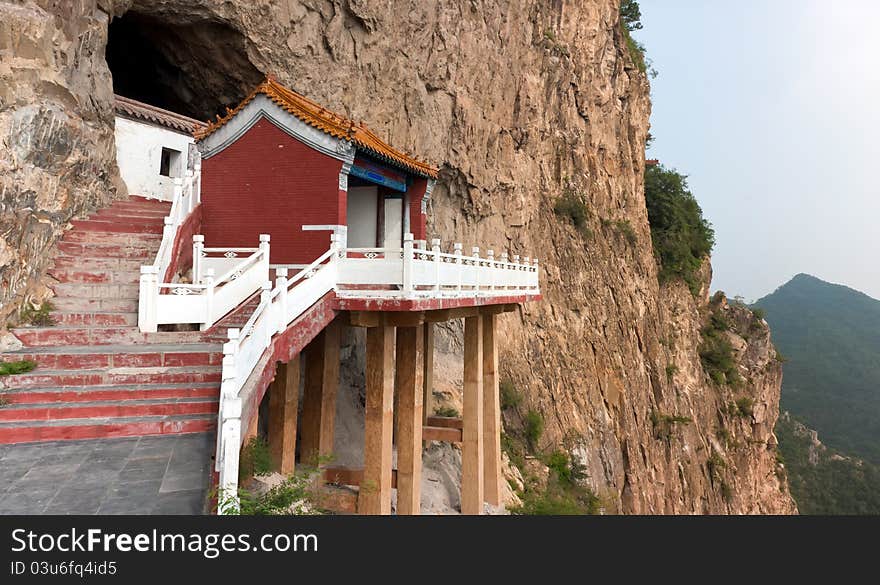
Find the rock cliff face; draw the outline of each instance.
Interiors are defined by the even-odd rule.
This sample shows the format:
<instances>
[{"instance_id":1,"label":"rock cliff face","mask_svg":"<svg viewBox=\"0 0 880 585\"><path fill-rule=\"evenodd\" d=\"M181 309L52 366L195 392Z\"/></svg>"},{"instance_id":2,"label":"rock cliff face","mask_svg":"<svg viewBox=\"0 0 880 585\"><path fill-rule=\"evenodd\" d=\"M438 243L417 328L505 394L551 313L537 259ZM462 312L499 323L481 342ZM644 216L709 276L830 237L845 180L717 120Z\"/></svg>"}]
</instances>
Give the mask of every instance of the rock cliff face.
<instances>
[{"instance_id":1,"label":"rock cliff face","mask_svg":"<svg viewBox=\"0 0 880 585\"><path fill-rule=\"evenodd\" d=\"M2 192L0 263L4 303L23 291L67 218L104 202L115 194L110 75L103 54L110 14L139 32L112 41L111 51L139 59L114 72L115 82L189 115L207 119L238 99L266 72L329 107L366 122L394 144L442 165L441 178L432 198L430 232L443 238L541 258L544 299L503 318L502 372L525 396L519 411L537 410L546 422L539 450L564 445L588 469L587 481L609 510L630 513L786 513L795 511L785 483L777 478L772 430L777 415L781 373L766 330L731 335L746 383L736 390L714 386L702 370L698 353L701 325L709 310L707 297L696 301L682 284L658 285L643 193L644 147L650 115L649 83L630 58L619 25L617 0L473 1L282 0L255 2L208 0L148 0L65 3L42 1L0 6L0 132L10 159L0 161ZM555 201L566 189L583 197L590 212L587 232L554 214ZM730 416L724 408L739 396L749 396L755 403L748 416ZM656 429L659 414L691 418L665 433ZM724 307L735 323L747 319L743 309ZM153 88L138 87L136 75L157 80ZM522 417L508 412L506 423L516 428ZM455 353L455 330L442 345Z\"/></svg>"}]
</instances>

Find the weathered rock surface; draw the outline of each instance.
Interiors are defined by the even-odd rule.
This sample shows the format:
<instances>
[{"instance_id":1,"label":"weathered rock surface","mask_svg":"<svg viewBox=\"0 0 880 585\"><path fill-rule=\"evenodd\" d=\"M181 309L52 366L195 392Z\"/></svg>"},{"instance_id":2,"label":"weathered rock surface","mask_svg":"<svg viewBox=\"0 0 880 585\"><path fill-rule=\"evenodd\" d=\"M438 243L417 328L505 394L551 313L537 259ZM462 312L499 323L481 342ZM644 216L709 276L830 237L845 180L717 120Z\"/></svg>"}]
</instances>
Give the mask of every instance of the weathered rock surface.
<instances>
[{"instance_id":1,"label":"weathered rock surface","mask_svg":"<svg viewBox=\"0 0 880 585\"><path fill-rule=\"evenodd\" d=\"M731 391L713 386L701 369L698 353L700 324L708 300L695 301L683 285L658 285L643 194L644 144L650 117L648 82L631 61L619 28L617 1L421 1L321 0L241 2L214 0L143 0L69 4L43 1L0 6L0 134L7 157L0 161L3 206L0 210L0 302L6 303L34 278L63 223L78 212L107 202L117 175L113 155L110 74L102 56L110 12L146 24L153 65L163 59L181 75L156 91L191 115L214 116L217 104L242 98L256 74L268 73L329 107L366 122L392 143L443 166L431 206L431 231L448 243L459 241L541 258L544 299L503 318L502 372L526 396L521 411L538 410L546 422L541 449L565 445L587 468L591 485L611 513L786 513L795 511L785 483L777 480L772 431L777 414L781 373L766 333L749 333L738 349L746 384L736 391L755 400L752 417L733 419L719 412ZM591 214L587 238L552 211L565 187L583 195ZM692 418L668 439L656 438L650 415L653 411ZM724 459L724 469L708 464L713 453ZM629 222L634 241L619 227Z\"/></svg>"}]
</instances>

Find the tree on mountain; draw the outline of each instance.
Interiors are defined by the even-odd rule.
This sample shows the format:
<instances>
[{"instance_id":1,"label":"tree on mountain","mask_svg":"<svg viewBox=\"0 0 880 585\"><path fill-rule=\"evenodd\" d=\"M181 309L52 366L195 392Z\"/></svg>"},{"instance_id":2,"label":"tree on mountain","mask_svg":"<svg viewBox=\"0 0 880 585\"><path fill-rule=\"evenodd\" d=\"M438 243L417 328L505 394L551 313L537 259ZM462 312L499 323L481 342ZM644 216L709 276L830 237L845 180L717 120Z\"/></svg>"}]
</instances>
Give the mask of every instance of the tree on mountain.
<instances>
[{"instance_id":1,"label":"tree on mountain","mask_svg":"<svg viewBox=\"0 0 880 585\"><path fill-rule=\"evenodd\" d=\"M621 20L626 28L630 31L642 29L640 8L637 0L621 0L620 13Z\"/></svg>"},{"instance_id":2,"label":"tree on mountain","mask_svg":"<svg viewBox=\"0 0 880 585\"><path fill-rule=\"evenodd\" d=\"M682 278L688 285L693 294L697 294L700 288L698 272L704 258L710 254L714 245L714 231L710 223L703 217L701 208L688 188L686 176L660 165L648 166L645 173L645 196L652 239L655 255L660 265L659 275L661 282L677 277Z\"/></svg>"}]
</instances>

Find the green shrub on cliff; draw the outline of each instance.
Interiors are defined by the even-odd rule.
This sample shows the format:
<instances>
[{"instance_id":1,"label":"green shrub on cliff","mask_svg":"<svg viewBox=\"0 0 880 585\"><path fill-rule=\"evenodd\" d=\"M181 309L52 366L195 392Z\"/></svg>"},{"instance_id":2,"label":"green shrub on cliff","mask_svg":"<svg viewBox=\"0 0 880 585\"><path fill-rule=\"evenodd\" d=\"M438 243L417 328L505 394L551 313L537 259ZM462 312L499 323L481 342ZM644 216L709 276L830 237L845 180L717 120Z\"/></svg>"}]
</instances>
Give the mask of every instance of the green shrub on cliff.
<instances>
[{"instance_id":1,"label":"green shrub on cliff","mask_svg":"<svg viewBox=\"0 0 880 585\"><path fill-rule=\"evenodd\" d=\"M661 282L680 277L688 286L693 294L698 294L700 287L699 272L702 262L711 252L715 242L713 227L703 216L701 208L688 188L686 176L660 165L647 167L645 174L645 195L654 252L660 266L659 275Z\"/></svg>"}]
</instances>

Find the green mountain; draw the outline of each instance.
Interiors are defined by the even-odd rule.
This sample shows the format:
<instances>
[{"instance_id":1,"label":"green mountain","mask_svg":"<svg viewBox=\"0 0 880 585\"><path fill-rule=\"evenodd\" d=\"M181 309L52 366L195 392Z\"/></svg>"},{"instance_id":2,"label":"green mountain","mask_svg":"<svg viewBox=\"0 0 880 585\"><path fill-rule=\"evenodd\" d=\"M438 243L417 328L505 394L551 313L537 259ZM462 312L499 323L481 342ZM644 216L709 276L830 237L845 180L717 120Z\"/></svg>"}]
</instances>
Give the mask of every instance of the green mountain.
<instances>
[{"instance_id":1,"label":"green mountain","mask_svg":"<svg viewBox=\"0 0 880 585\"><path fill-rule=\"evenodd\" d=\"M775 431L779 441L779 448L789 480L790 489L801 514L832 514L875 515L880 514L880 467L865 461L844 455L823 445L815 432L805 427L786 412L778 420Z\"/></svg>"},{"instance_id":2,"label":"green mountain","mask_svg":"<svg viewBox=\"0 0 880 585\"><path fill-rule=\"evenodd\" d=\"M781 408L811 428L817 430L829 447L880 465L880 301L847 287L828 283L809 275L800 274L774 292L756 302L755 306L764 309L776 347L787 359L784 368Z\"/></svg>"}]
</instances>

